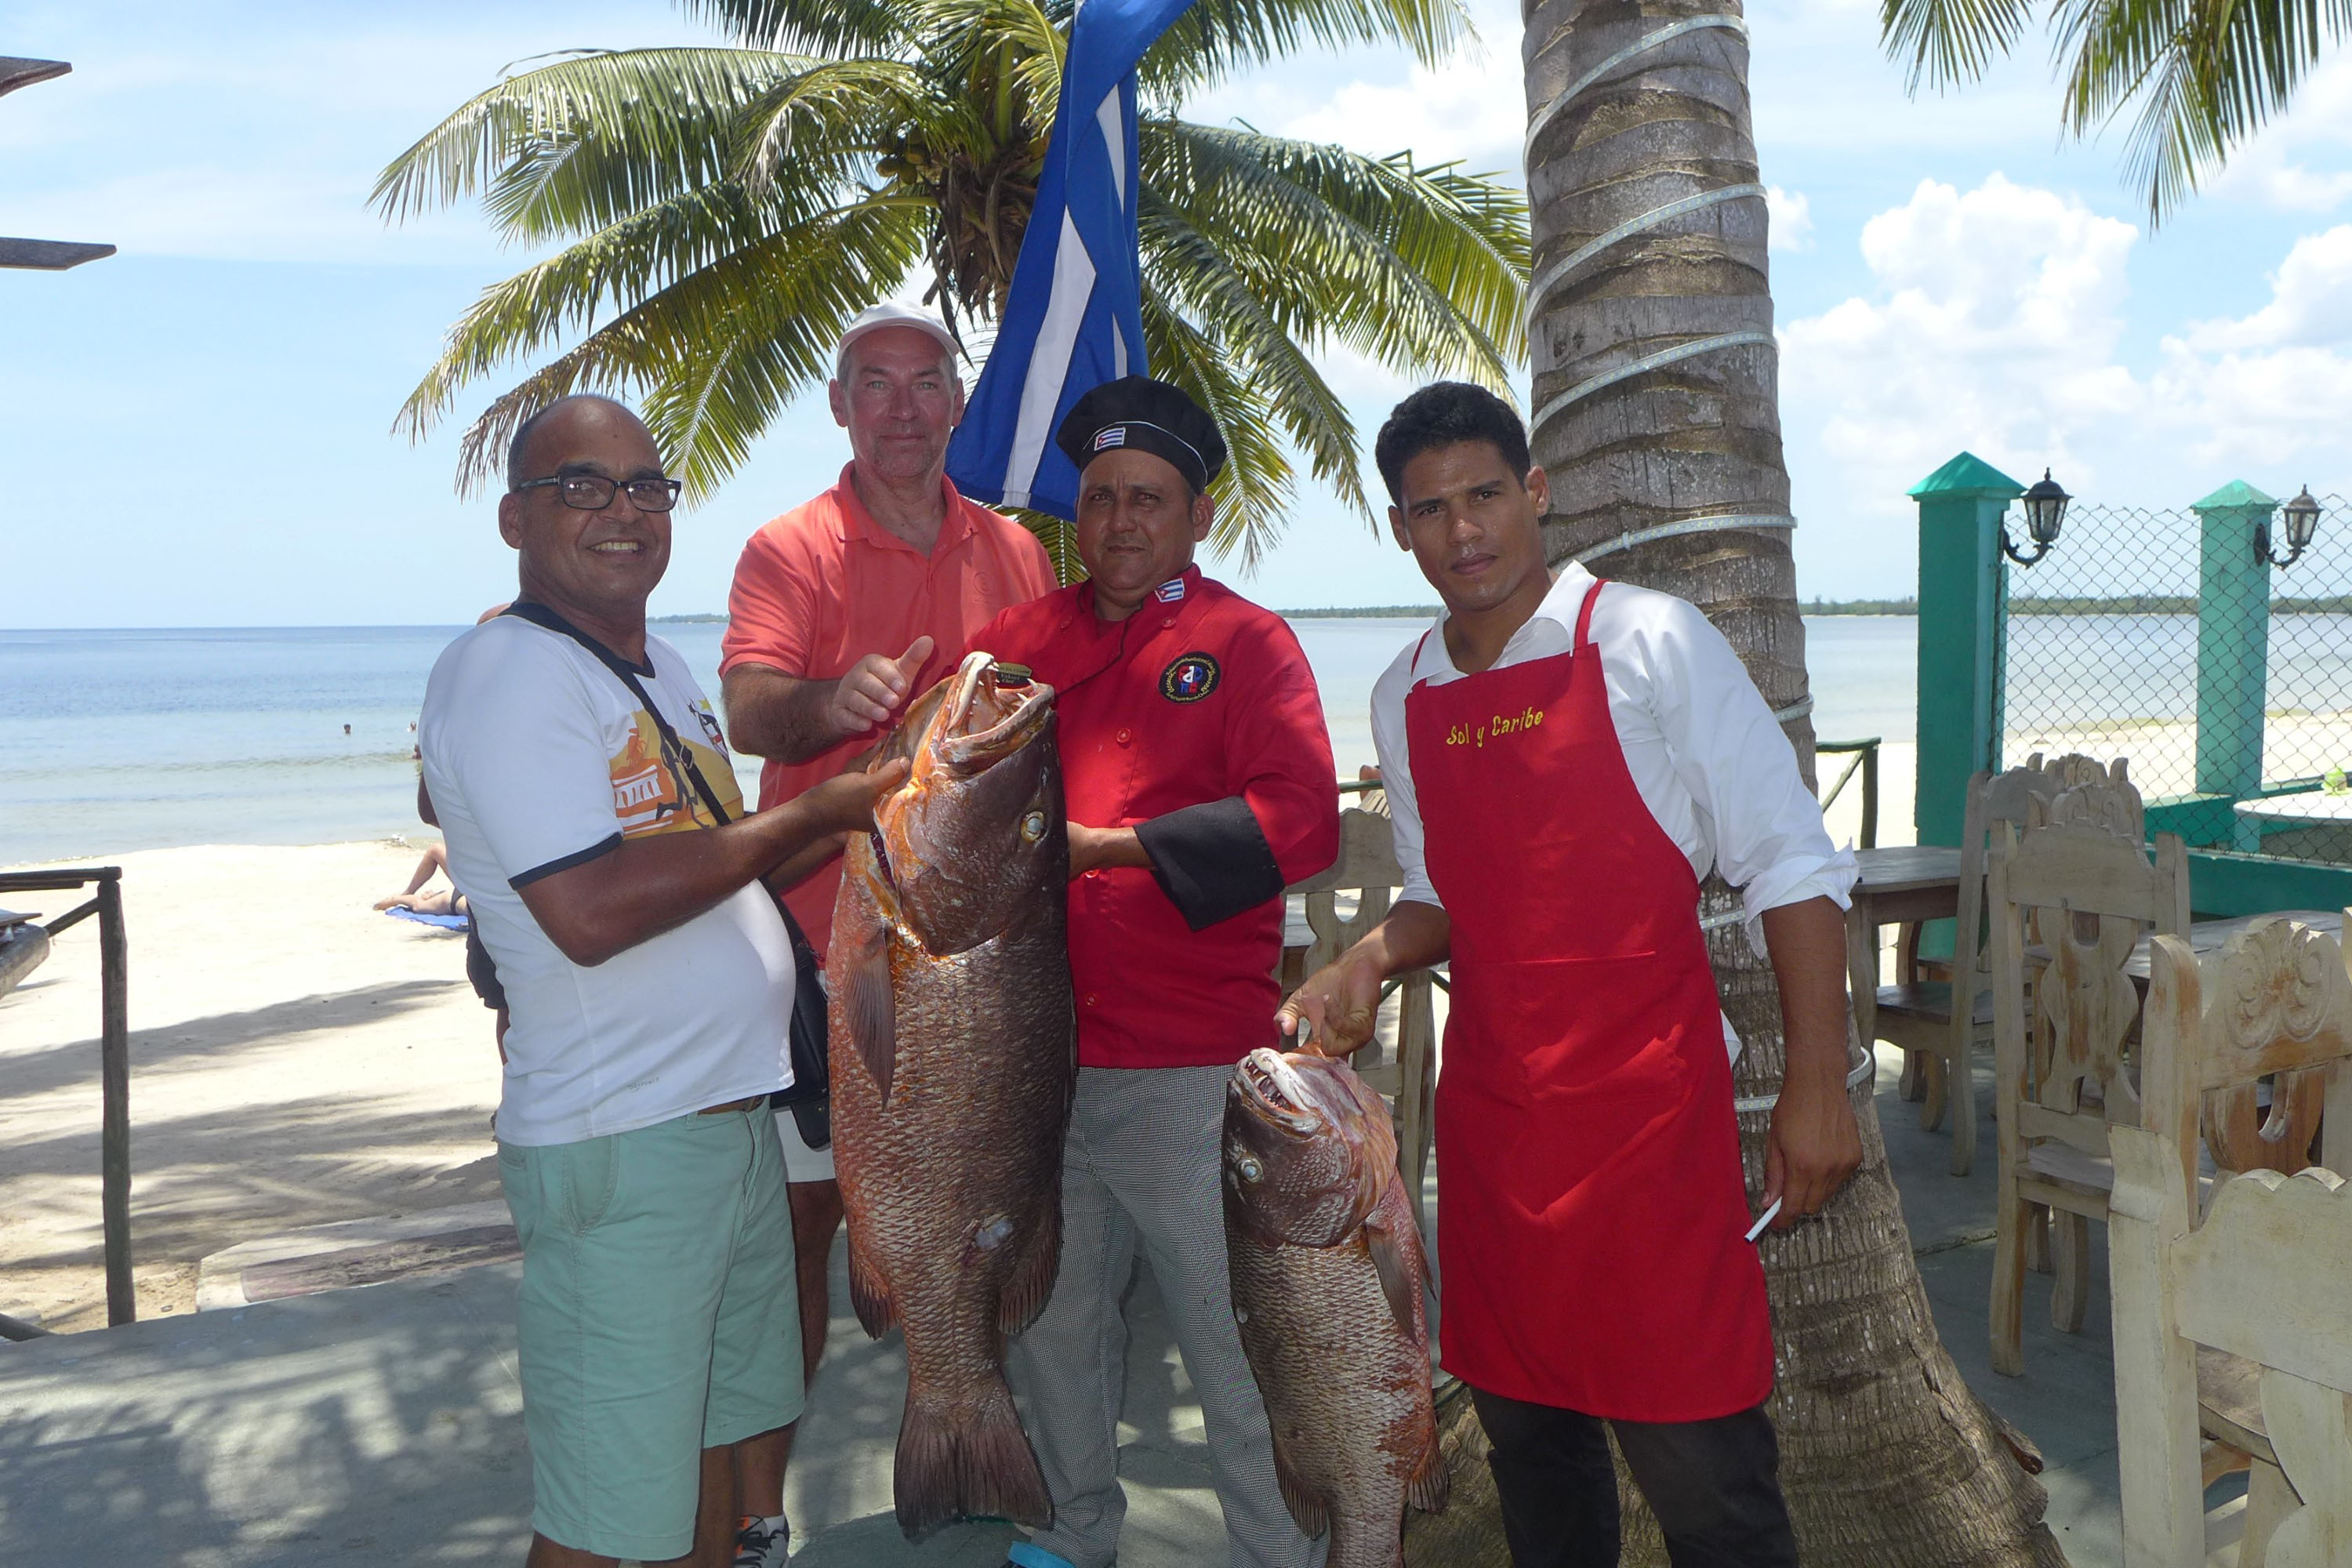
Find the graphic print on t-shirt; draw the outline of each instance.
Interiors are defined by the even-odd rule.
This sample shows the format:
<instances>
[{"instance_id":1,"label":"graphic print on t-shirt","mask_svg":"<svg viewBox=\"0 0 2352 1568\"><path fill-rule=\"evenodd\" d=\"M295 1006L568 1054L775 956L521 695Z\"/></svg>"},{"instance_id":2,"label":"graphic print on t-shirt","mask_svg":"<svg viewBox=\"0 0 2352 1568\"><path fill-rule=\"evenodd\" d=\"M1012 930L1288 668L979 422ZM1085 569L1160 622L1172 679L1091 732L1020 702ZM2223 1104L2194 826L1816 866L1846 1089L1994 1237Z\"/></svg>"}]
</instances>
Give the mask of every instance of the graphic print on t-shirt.
<instances>
[{"instance_id":1,"label":"graphic print on t-shirt","mask_svg":"<svg viewBox=\"0 0 2352 1568\"><path fill-rule=\"evenodd\" d=\"M718 822L661 749L659 728L642 708L632 713L630 734L621 752L610 760L614 816L625 838L719 826ZM731 763L722 752L680 733L679 738L702 776L718 794L730 819L742 816L740 795ZM717 725L705 702L696 704L697 725L707 734Z\"/></svg>"}]
</instances>

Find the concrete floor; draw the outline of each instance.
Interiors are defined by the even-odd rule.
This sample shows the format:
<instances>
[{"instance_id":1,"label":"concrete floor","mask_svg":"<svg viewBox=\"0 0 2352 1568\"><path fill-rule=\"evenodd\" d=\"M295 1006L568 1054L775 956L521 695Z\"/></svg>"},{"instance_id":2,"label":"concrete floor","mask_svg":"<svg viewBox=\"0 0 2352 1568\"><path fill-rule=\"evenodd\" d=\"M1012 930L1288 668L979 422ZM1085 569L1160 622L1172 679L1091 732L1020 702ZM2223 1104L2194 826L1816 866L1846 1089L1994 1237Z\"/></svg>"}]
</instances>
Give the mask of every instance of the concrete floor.
<instances>
[{"instance_id":1,"label":"concrete floor","mask_svg":"<svg viewBox=\"0 0 2352 1568\"><path fill-rule=\"evenodd\" d=\"M494 1265L441 1278L400 1282L0 1347L0 1564L67 1568L106 1555L187 1568L255 1568L263 1564L519 1563L528 1536L529 1474L514 1367L513 1304L519 1265ZM2042 1447L2052 1521L2076 1568L2111 1568L2121 1562L2103 1242L2089 1320L2079 1336L2050 1329L2047 1276L2028 1277L2026 1377L1995 1376L1987 1360L1992 1127L1988 1108L1977 1174L1949 1177L1948 1135L1919 1131L1915 1108L1894 1098L1892 1066L1881 1074L1879 1111L1943 1339L1972 1387ZM832 1342L798 1441L786 1499L806 1568L995 1568L1012 1529L964 1525L910 1547L890 1516L890 1465L905 1381L897 1341L868 1342L849 1316L837 1247ZM1144 1272L1131 1303L1123 1466L1132 1502L1121 1559L1125 1568L1196 1568L1223 1556L1198 1411Z\"/></svg>"}]
</instances>

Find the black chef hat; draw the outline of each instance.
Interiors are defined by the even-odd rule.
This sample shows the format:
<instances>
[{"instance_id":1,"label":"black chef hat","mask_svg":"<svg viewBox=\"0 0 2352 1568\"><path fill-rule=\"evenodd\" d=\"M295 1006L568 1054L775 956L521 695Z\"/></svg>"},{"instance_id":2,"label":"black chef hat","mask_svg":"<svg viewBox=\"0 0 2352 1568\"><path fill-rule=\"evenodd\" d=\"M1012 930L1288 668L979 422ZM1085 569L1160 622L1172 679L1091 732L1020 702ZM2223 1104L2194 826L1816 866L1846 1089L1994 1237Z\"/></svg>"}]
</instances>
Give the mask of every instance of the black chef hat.
<instances>
[{"instance_id":1,"label":"black chef hat","mask_svg":"<svg viewBox=\"0 0 2352 1568\"><path fill-rule=\"evenodd\" d=\"M1229 452L1213 419L1180 387L1147 376L1130 375L1093 387L1074 405L1056 433L1056 444L1081 473L1097 453L1124 447L1145 450L1174 466L1195 492L1202 491L1224 465Z\"/></svg>"}]
</instances>

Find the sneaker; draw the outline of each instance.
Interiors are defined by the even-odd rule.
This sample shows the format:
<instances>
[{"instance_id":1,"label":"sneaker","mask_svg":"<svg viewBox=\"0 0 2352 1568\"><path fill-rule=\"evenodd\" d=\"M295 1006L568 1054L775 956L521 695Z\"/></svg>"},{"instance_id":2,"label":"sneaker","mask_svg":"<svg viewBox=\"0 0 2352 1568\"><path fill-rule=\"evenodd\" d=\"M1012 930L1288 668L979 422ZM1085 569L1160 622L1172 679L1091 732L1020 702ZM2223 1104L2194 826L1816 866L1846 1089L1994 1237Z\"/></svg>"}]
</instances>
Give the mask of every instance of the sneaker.
<instances>
[{"instance_id":1,"label":"sneaker","mask_svg":"<svg viewBox=\"0 0 2352 1568\"><path fill-rule=\"evenodd\" d=\"M740 1521L734 1568L784 1568L787 1560L790 1533L789 1523L779 1517L772 1529L765 1519L743 1518Z\"/></svg>"},{"instance_id":2,"label":"sneaker","mask_svg":"<svg viewBox=\"0 0 2352 1568\"><path fill-rule=\"evenodd\" d=\"M1066 1560L1029 1542L1015 1542L1009 1546L1007 1568L1074 1568Z\"/></svg>"}]
</instances>

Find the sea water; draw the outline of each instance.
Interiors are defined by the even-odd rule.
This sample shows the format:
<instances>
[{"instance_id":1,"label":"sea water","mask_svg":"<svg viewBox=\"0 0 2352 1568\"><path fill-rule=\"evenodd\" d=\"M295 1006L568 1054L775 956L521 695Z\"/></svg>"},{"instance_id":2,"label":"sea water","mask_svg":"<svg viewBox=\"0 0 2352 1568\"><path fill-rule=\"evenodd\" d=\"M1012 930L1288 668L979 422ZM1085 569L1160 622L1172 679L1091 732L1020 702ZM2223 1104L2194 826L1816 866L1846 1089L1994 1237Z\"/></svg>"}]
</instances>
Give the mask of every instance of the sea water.
<instances>
[{"instance_id":1,"label":"sea water","mask_svg":"<svg viewBox=\"0 0 2352 1568\"><path fill-rule=\"evenodd\" d=\"M416 832L414 726L427 674L439 652L463 627L411 627L0 632L0 866L92 860L138 848L221 843L306 844L379 838ZM1916 621L1907 617L1818 617L1806 622L1817 731L1822 737L1909 740L1913 730ZM1374 760L1368 713L1372 685L1398 652L1428 627L1426 620L1303 618L1292 622L1319 683L1339 776ZM678 649L715 700L721 625L691 622L654 627ZM740 760L746 799L755 799L757 767Z\"/></svg>"}]
</instances>

